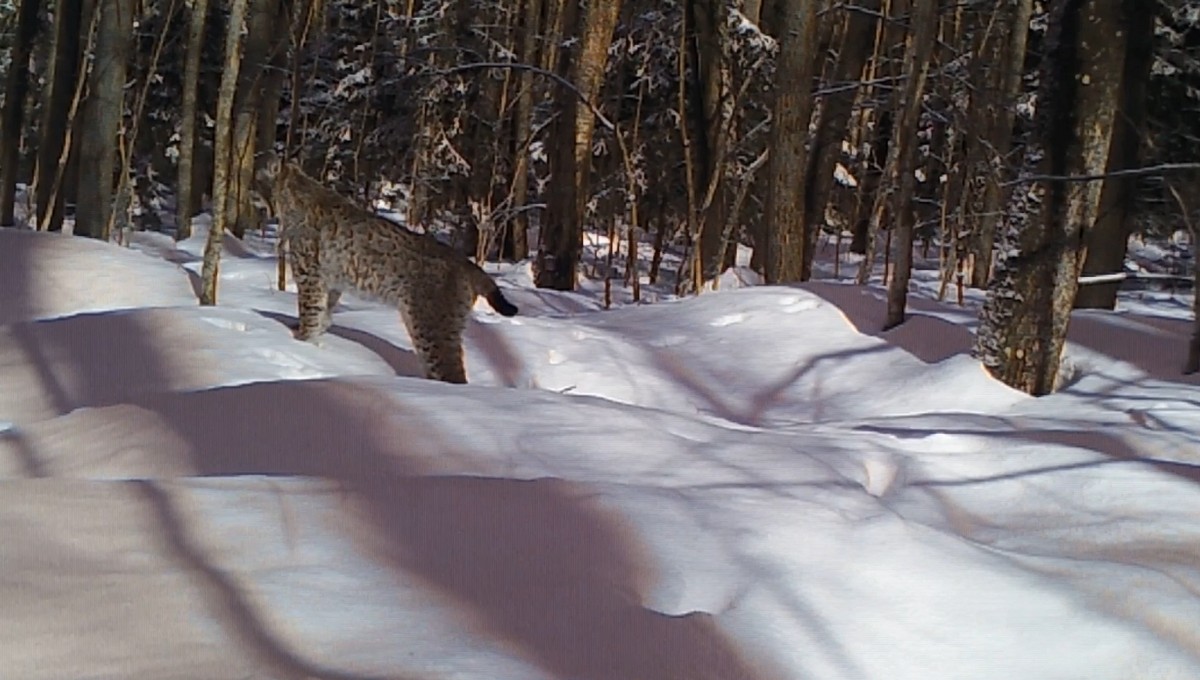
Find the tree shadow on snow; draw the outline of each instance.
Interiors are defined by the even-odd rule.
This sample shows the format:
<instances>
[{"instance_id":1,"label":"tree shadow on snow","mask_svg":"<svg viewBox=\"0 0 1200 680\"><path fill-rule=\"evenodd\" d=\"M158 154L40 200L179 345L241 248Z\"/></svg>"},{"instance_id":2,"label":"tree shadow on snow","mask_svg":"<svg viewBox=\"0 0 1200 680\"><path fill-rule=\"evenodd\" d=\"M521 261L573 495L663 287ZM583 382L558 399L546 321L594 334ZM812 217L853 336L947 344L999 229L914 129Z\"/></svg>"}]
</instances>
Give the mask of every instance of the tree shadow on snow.
<instances>
[{"instance_id":1,"label":"tree shadow on snow","mask_svg":"<svg viewBox=\"0 0 1200 680\"><path fill-rule=\"evenodd\" d=\"M643 680L764 678L721 632L711 616L699 613L671 617L640 606L653 577L633 532L584 486L557 479L520 480L432 474L451 460L455 471L483 468L450 447L418 415L404 414L394 399L364 385L329 380L285 383L259 383L184 395L169 395L143 404L185 439L196 470L202 475L297 475L330 479L343 484L371 528L354 535L365 551L438 587L463 607L466 620L510 645L554 675L585 680L636 678Z\"/></svg>"}]
</instances>

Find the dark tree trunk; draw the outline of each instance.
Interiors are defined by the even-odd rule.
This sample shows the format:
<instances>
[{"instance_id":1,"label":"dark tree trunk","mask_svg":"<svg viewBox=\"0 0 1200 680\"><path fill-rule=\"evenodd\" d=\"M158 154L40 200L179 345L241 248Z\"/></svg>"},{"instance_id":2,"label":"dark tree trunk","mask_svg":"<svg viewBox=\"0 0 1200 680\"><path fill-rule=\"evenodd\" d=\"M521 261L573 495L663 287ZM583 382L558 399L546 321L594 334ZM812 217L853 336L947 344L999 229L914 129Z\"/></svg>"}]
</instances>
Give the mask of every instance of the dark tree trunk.
<instances>
[{"instance_id":1,"label":"dark tree trunk","mask_svg":"<svg viewBox=\"0 0 1200 680\"><path fill-rule=\"evenodd\" d=\"M21 0L18 10L16 33L10 53L10 60L5 98L0 125L0 196L0 227L13 226L15 193L20 165L20 145L24 129L23 120L25 101L29 86L29 65L32 48L38 29L38 16L40 5L39 0Z\"/></svg>"},{"instance_id":2,"label":"dark tree trunk","mask_svg":"<svg viewBox=\"0 0 1200 680\"><path fill-rule=\"evenodd\" d=\"M700 197L702 214L698 216L702 222L698 254L700 258L702 279L709 280L719 275L723 264L723 236L727 213L727 201L724 195L725 187L722 180L728 143L729 121L733 114L730 89L728 25L728 8L725 0L690 0L688 6L695 35L692 45L692 60L696 77L693 111L697 114L696 126L701 132L696 143L698 172L695 181L696 196Z\"/></svg>"},{"instance_id":3,"label":"dark tree trunk","mask_svg":"<svg viewBox=\"0 0 1200 680\"><path fill-rule=\"evenodd\" d=\"M589 192L591 145L595 117L591 109L578 99L580 93L586 101L595 103L602 84L607 54L621 6L620 0L591 4L583 13L583 21L576 32L578 3L564 2L562 9L563 34L578 32L580 40L579 54L573 61L567 53L559 59L560 72L569 70L571 80L579 90L578 94L559 85L557 97L561 112L553 134L557 150L551 157L553 174L557 184L550 197L539 250L535 280L538 287L572 291L576 283L576 272L582 249L582 232Z\"/></svg>"},{"instance_id":4,"label":"dark tree trunk","mask_svg":"<svg viewBox=\"0 0 1200 680\"><path fill-rule=\"evenodd\" d=\"M118 138L123 118L125 81L133 28L134 0L97 0L96 7L99 16L92 70L89 79L89 93L84 103L79 135L79 171L81 175L78 188L75 234L105 240L109 238L107 231L112 210L118 154Z\"/></svg>"},{"instance_id":5,"label":"dark tree trunk","mask_svg":"<svg viewBox=\"0 0 1200 680\"><path fill-rule=\"evenodd\" d=\"M806 219L808 223L808 243L805 250L804 279L810 278L817 241L834 185L834 175L856 95L857 88L846 88L825 96L810 157L806 180ZM870 56L881 4L881 0L861 0L858 4L862 11L850 12L831 82L842 84L861 80L865 67Z\"/></svg>"},{"instance_id":6,"label":"dark tree trunk","mask_svg":"<svg viewBox=\"0 0 1200 680\"><path fill-rule=\"evenodd\" d=\"M198 209L200 204L195 171L199 129L197 117L200 62L209 0L196 0L192 5L184 69L178 168L176 220L177 224L176 239L183 240L191 237L191 219Z\"/></svg>"},{"instance_id":7,"label":"dark tree trunk","mask_svg":"<svg viewBox=\"0 0 1200 680\"><path fill-rule=\"evenodd\" d=\"M532 71L524 71L520 76L514 124L513 142L515 157L512 188L514 217L508 224L509 233L505 241L504 255L514 260L521 260L529 256L528 232L529 228L528 212L526 208L529 190L529 148L534 108L534 80ZM524 31L520 56L525 64L538 64L539 47L538 38L542 31L540 18L543 10L543 0L525 0L523 13Z\"/></svg>"},{"instance_id":8,"label":"dark tree trunk","mask_svg":"<svg viewBox=\"0 0 1200 680\"><path fill-rule=\"evenodd\" d=\"M764 218L767 226L765 268L767 283L779 283L803 281L806 256L805 176L808 166L806 145L813 105L811 91L816 60L814 54L818 24L817 3L810 0L789 0L774 9L780 45L777 68L776 86L770 142L771 155L768 162L767 205Z\"/></svg>"},{"instance_id":9,"label":"dark tree trunk","mask_svg":"<svg viewBox=\"0 0 1200 680\"><path fill-rule=\"evenodd\" d=\"M937 41L938 11L938 0L914 0L911 24L905 54L905 62L910 70L904 86L898 118L896 141L892 148L896 162L887 164L894 168L896 175L888 180L897 186L893 212L896 218L896 234L893 240L896 251L895 272L889 284L887 299L887 316L884 326L885 330L897 326L905 320L906 304L912 265L915 217L913 207L917 146L916 142L929 63L933 48Z\"/></svg>"},{"instance_id":10,"label":"dark tree trunk","mask_svg":"<svg viewBox=\"0 0 1200 680\"><path fill-rule=\"evenodd\" d=\"M286 33L274 29L283 22L279 12L279 0L251 0L247 20L247 33L244 39L244 51L235 101L233 159L230 174L229 198L226 207L230 231L238 238L243 238L247 231L258 226L259 215L251 200L254 174L258 117L262 104L266 67L271 59L273 47L283 48L278 41L286 38Z\"/></svg>"},{"instance_id":11,"label":"dark tree trunk","mask_svg":"<svg viewBox=\"0 0 1200 680\"><path fill-rule=\"evenodd\" d=\"M37 220L38 227L53 231L61 231L64 218L64 190L61 177L66 168L60 168L64 148L67 140L70 111L79 75L80 55L80 44L82 36L82 3L77 0L57 0L55 7L55 25L53 53L47 76L48 88L43 108L41 143L38 149L36 188Z\"/></svg>"},{"instance_id":12,"label":"dark tree trunk","mask_svg":"<svg viewBox=\"0 0 1200 680\"><path fill-rule=\"evenodd\" d=\"M1007 0L999 9L1001 25L1008 27L1007 41L993 52L998 58L1003 55L1000 64L993 65L999 76L994 81L1001 94L1001 102L993 104L985 125L989 138L988 151L1000 156L1001 166L1011 149L1015 109L1021 90L1030 20L1032 13L1032 0ZM986 288L990 279L997 226L1002 209L1011 194L1001 183L1010 178L1001 172L985 172L982 180L985 184L978 220L970 245L975 263L971 275L971 285L977 288Z\"/></svg>"}]
</instances>

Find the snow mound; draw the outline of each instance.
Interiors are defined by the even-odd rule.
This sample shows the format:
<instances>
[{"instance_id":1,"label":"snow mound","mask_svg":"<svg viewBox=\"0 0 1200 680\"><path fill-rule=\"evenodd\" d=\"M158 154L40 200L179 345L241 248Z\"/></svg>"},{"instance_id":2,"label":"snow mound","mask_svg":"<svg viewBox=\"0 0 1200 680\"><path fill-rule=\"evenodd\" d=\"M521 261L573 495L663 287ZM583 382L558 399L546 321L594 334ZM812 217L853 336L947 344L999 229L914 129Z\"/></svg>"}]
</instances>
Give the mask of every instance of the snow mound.
<instances>
[{"instance_id":1,"label":"snow mound","mask_svg":"<svg viewBox=\"0 0 1200 680\"><path fill-rule=\"evenodd\" d=\"M90 239L50 233L0 228L0 307L0 324L16 321L51 318L84 312L92 312L139 307L196 305L196 298L186 272L176 265L133 251Z\"/></svg>"}]
</instances>

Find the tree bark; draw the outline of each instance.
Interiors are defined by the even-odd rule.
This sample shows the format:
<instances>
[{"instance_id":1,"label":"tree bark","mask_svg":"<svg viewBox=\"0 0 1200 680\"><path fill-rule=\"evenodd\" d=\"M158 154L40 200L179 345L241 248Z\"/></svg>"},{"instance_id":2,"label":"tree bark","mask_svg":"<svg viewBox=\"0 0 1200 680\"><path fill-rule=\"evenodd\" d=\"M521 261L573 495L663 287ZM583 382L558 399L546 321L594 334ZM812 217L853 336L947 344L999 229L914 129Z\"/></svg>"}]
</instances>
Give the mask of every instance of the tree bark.
<instances>
[{"instance_id":1,"label":"tree bark","mask_svg":"<svg viewBox=\"0 0 1200 680\"><path fill-rule=\"evenodd\" d=\"M25 101L29 86L29 65L32 48L38 29L38 13L40 4L39 0L21 0L17 15L17 27L10 53L6 91L0 126L0 197L0 227L13 226L16 188L20 163L20 144L24 128L23 123Z\"/></svg>"},{"instance_id":2,"label":"tree bark","mask_svg":"<svg viewBox=\"0 0 1200 680\"><path fill-rule=\"evenodd\" d=\"M929 63L933 48L937 42L938 0L914 0L910 29L905 52L905 64L910 68L902 94L895 140L891 151L896 161L887 163L896 173L888 182L897 187L892 213L896 219L896 232L893 242L896 250L895 271L888 288L885 330L901 324L905 319L907 295L912 266L915 216L912 203L915 189L915 175L918 148L916 144Z\"/></svg>"},{"instance_id":3,"label":"tree bark","mask_svg":"<svg viewBox=\"0 0 1200 680\"><path fill-rule=\"evenodd\" d=\"M224 67L219 90L216 121L213 196L213 221L206 243L203 259L200 305L215 305L217 301L217 286L219 262L223 241L223 234L227 225L227 212L220 207L226 205L230 194L231 173L236 171L233 156L233 111L241 60L240 45L242 32L246 22L247 0L232 0L230 15L225 38Z\"/></svg>"},{"instance_id":4,"label":"tree bark","mask_svg":"<svg viewBox=\"0 0 1200 680\"><path fill-rule=\"evenodd\" d=\"M247 10L247 33L244 39L242 62L235 98L233 155L229 199L225 207L228 212L227 218L230 230L236 238L243 238L246 231L258 226L259 215L251 200L254 177L258 116L262 102L265 68L270 60L273 47L277 47L280 39L286 40L286 32L273 30L283 21L279 15L279 0L251 0Z\"/></svg>"},{"instance_id":5,"label":"tree bark","mask_svg":"<svg viewBox=\"0 0 1200 680\"><path fill-rule=\"evenodd\" d=\"M834 185L834 172L842 151L842 141L845 136L858 88L845 87L841 90L825 96L809 160L809 166L805 180L807 184L805 196L808 203L805 209L808 241L805 248L804 279L810 278L817 241ZM857 3L860 10L850 12L832 78L834 85L842 86L862 79L867 62L871 54L881 4L881 0L861 0Z\"/></svg>"},{"instance_id":6,"label":"tree bark","mask_svg":"<svg viewBox=\"0 0 1200 680\"><path fill-rule=\"evenodd\" d=\"M1047 394L1059 386L1061 356L1082 263L1083 245L1098 212L1101 184L1093 181L1029 180L1031 174L1062 176L1101 174L1106 167L1124 60L1126 37L1119 6L1109 0L1056 0L1051 7L1043 61L1040 71L1039 107L1033 137L1027 147L1023 181L1007 214L995 275L982 310L975 352L992 375L1008 385L1035 396Z\"/></svg>"},{"instance_id":7,"label":"tree bark","mask_svg":"<svg viewBox=\"0 0 1200 680\"><path fill-rule=\"evenodd\" d=\"M815 62L814 53L818 24L817 3L809 0L788 0L776 8L779 48L772 123L769 146L772 151L768 162L767 203L764 218L767 226L765 267L766 281L771 284L803 281L807 246L805 204L808 129L812 111L812 85Z\"/></svg>"},{"instance_id":8,"label":"tree bark","mask_svg":"<svg viewBox=\"0 0 1200 680\"><path fill-rule=\"evenodd\" d=\"M529 221L526 209L529 190L529 148L534 108L534 80L532 71L522 71L519 80L519 90L514 122L514 144L515 158L512 191L513 218L509 223L509 231L505 249L511 258L519 261L529 256ZM538 64L538 37L541 32L541 17L543 10L543 0L524 0L524 31L521 49L521 60L527 64Z\"/></svg>"},{"instance_id":9,"label":"tree bark","mask_svg":"<svg viewBox=\"0 0 1200 680\"><path fill-rule=\"evenodd\" d=\"M47 75L48 86L42 114L41 129L42 133L38 153L36 185L37 221L40 229L43 224L49 231L61 231L64 217L64 191L60 181L60 163L67 137L70 112L79 75L80 55L80 44L82 37L82 3L77 0L57 0L55 7L55 24L53 52Z\"/></svg>"},{"instance_id":10,"label":"tree bark","mask_svg":"<svg viewBox=\"0 0 1200 680\"><path fill-rule=\"evenodd\" d=\"M1021 94L1028 33L1033 9L1031 0L1007 0L999 10L1002 14L1000 20L1008 29L1008 39L1004 50L996 50L996 55L1005 55L996 84L1001 87L1001 101L993 104L991 114L987 118L989 149L995 156L991 172L984 172L985 187L982 201L979 205L979 220L970 243L975 263L971 273L971 286L984 289L990 280L996 232L1002 207L1008 201L1009 193L1002 183L1010 177L1004 171L1005 161L1011 150L1014 120L1017 101Z\"/></svg>"},{"instance_id":11,"label":"tree bark","mask_svg":"<svg viewBox=\"0 0 1200 680\"><path fill-rule=\"evenodd\" d=\"M1137 167L1142 162L1141 142L1146 115L1146 89L1153 61L1154 15L1135 0L1124 0L1125 26L1129 39L1122 77L1121 100L1113 132L1108 165L1108 172ZM1099 215L1087 241L1086 257L1082 271L1083 276L1123 272L1130 230L1129 217L1137 184L1136 177L1113 177L1105 180L1101 194ZM1080 288L1074 304L1078 308L1114 309L1120 282L1089 284Z\"/></svg>"},{"instance_id":12,"label":"tree bark","mask_svg":"<svg viewBox=\"0 0 1200 680\"><path fill-rule=\"evenodd\" d=\"M696 81L693 90L698 96L692 109L697 115L697 126L701 132L697 139L698 172L695 178L695 191L701 202L701 231L697 253L700 258L702 280L710 280L718 276L723 268L723 236L728 208L723 177L729 133L729 122L733 114L730 87L728 23L728 8L725 0L689 0L688 6L696 36L691 42Z\"/></svg>"},{"instance_id":13,"label":"tree bark","mask_svg":"<svg viewBox=\"0 0 1200 680\"><path fill-rule=\"evenodd\" d=\"M607 53L622 3L618 0L589 4L584 14L580 34L580 50L577 58L572 61L566 53L559 60L560 72L569 68L579 94L560 86L558 94L560 116L555 126L556 153L552 154L552 171L558 185L550 198L539 251L535 281L538 287L572 291L576 283L576 272L582 249L582 230L589 196L591 148L595 117L591 109L580 102L579 96L595 105L604 76ZM561 10L564 33L576 24L578 3L566 2Z\"/></svg>"},{"instance_id":14,"label":"tree bark","mask_svg":"<svg viewBox=\"0 0 1200 680\"><path fill-rule=\"evenodd\" d=\"M176 240L183 240L191 237L191 218L198 211L199 201L193 190L195 186L195 157L198 134L197 107L200 66L208 7L208 0L194 0L191 11L183 77L178 170L176 220L177 227Z\"/></svg>"},{"instance_id":15,"label":"tree bark","mask_svg":"<svg viewBox=\"0 0 1200 680\"><path fill-rule=\"evenodd\" d=\"M89 76L89 94L84 102L80 124L78 161L81 174L86 173L79 183L77 200L75 234L105 240L109 238L107 229L113 206L114 183L118 149L118 136L123 118L124 90L133 26L134 0L97 0L95 9L99 14L92 70Z\"/></svg>"}]
</instances>

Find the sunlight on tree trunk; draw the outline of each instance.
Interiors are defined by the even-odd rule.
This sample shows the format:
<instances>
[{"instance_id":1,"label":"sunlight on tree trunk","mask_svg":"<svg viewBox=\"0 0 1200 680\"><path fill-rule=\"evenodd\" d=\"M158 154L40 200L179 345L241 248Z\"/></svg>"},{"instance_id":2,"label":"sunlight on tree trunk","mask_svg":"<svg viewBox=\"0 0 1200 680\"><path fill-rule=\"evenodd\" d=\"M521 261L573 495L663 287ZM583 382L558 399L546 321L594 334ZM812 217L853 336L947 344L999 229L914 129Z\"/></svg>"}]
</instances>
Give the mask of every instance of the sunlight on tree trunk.
<instances>
[{"instance_id":1,"label":"sunlight on tree trunk","mask_svg":"<svg viewBox=\"0 0 1200 680\"><path fill-rule=\"evenodd\" d=\"M234 170L232 154L233 131L232 126L232 116L240 65L240 45L246 22L247 0L233 0L225 38L224 65L218 98L215 138L215 151L213 197L213 219L204 250L200 299L200 305L215 305L217 301L217 284L219 272L219 262L228 213L221 207L227 205L230 187L230 173Z\"/></svg>"},{"instance_id":2,"label":"sunlight on tree trunk","mask_svg":"<svg viewBox=\"0 0 1200 680\"><path fill-rule=\"evenodd\" d=\"M1109 172L1138 167L1142 164L1142 141L1145 131L1147 85L1151 77L1151 67L1153 63L1154 14L1146 11L1138 0L1123 0L1125 29L1129 34L1122 78L1120 105L1114 125L1108 167ZM1088 237L1085 261L1082 270L1084 276L1123 272L1138 181L1136 177L1114 177L1104 180L1097 220ZM1114 309L1120 282L1092 284L1081 287L1075 301L1076 308Z\"/></svg>"},{"instance_id":3,"label":"sunlight on tree trunk","mask_svg":"<svg viewBox=\"0 0 1200 680\"><path fill-rule=\"evenodd\" d=\"M1017 187L1017 196L1008 212L997 266L980 319L976 342L976 354L995 377L1016 389L1035 395L1048 394L1059 386L1061 356L1078 283L1085 238L1096 217L1102 183L1094 181L1043 180ZM1108 0L1059 0L1052 6L1040 79L1039 107L1034 133L1027 150L1023 178L1035 174L1056 176L1097 175L1105 171L1119 93L1126 38L1118 5Z\"/></svg>"}]
</instances>

